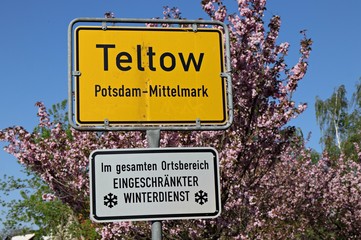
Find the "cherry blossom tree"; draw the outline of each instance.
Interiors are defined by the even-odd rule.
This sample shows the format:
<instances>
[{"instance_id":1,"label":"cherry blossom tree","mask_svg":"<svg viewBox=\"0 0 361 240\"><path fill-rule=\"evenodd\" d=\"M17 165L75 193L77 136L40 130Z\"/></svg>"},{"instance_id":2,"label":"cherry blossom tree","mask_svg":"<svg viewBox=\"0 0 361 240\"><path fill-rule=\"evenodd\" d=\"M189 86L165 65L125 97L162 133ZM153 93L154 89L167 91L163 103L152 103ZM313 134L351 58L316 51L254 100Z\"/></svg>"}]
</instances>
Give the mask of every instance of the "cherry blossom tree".
<instances>
[{"instance_id":1,"label":"cherry blossom tree","mask_svg":"<svg viewBox=\"0 0 361 240\"><path fill-rule=\"evenodd\" d=\"M324 238L335 239L356 237L361 230L360 167L359 163L348 161L341 156L337 164L331 164L326 153L320 160L311 161L311 152L304 147L304 141L297 133L296 128L288 125L289 121L297 116L305 110L306 104L296 104L291 97L306 73L312 42L303 30L301 35L299 60L291 67L286 64L285 58L289 50L289 42L277 42L282 19L278 16L273 16L265 26L264 13L266 9L266 0L237 0L238 14L229 14L222 0L202 0L202 7L211 19L222 21L228 24L230 30L234 111L234 123L227 131L199 131L185 132L165 131L161 133L161 147L192 147L209 146L217 149L220 160L222 215L216 219L204 220L163 221L163 232L167 239L281 239ZM8 142L6 150L17 158L19 162L38 175L50 186L55 197L67 204L81 220L89 216L89 198L88 157L92 150L107 148L143 148L147 146L145 132L81 132L68 128L63 124L52 121L43 103L37 103L39 120L38 131L30 132L19 126L7 128L0 132L0 140ZM123 239L146 238L150 236L150 225L146 222L121 222L95 225L103 239ZM165 8L165 18L181 18L180 10Z\"/></svg>"}]
</instances>

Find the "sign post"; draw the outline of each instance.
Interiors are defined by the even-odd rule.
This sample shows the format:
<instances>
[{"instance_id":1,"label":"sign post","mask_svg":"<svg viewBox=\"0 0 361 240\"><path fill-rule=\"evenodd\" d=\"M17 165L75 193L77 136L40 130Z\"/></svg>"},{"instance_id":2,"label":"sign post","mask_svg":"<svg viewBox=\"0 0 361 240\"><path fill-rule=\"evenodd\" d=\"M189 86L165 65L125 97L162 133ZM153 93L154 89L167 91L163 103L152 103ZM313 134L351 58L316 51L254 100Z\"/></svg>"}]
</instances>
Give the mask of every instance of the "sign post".
<instances>
[{"instance_id":1,"label":"sign post","mask_svg":"<svg viewBox=\"0 0 361 240\"><path fill-rule=\"evenodd\" d=\"M159 148L160 138L160 130L147 130L147 134L148 146L150 148ZM152 236L152 240L161 240L162 238L162 222L160 221L152 221L151 224L152 224L151 228Z\"/></svg>"},{"instance_id":2,"label":"sign post","mask_svg":"<svg viewBox=\"0 0 361 240\"><path fill-rule=\"evenodd\" d=\"M161 240L162 228L161 220L198 218L216 218L221 212L220 199L218 155L214 148L159 148L160 130L225 130L233 123L232 87L229 32L227 26L220 21L161 19L80 18L75 19L70 23L68 31L68 116L70 125L76 130L97 131L124 131L146 130L149 149L97 150L90 154L90 177L91 219L97 222L147 220L152 222L152 239ZM156 27L134 27L138 24L168 25L170 28Z\"/></svg>"}]
</instances>

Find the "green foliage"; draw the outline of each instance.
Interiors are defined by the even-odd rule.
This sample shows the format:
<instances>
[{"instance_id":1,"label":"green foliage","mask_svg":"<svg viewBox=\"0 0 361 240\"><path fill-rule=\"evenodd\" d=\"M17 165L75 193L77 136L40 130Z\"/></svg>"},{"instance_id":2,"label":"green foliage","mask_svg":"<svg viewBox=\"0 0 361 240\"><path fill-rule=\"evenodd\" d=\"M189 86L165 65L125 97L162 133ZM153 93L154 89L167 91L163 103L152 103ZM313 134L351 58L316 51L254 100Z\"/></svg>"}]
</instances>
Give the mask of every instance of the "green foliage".
<instances>
[{"instance_id":1,"label":"green foliage","mask_svg":"<svg viewBox=\"0 0 361 240\"><path fill-rule=\"evenodd\" d=\"M357 152L354 145L360 143L361 139L361 79L356 85L355 90L350 101L347 97L347 92L344 85L339 86L328 99L324 100L324 101L316 97L315 109L316 111L316 118L321 130L322 136L320 140L325 150L329 155L331 159L337 159L342 154L351 159L356 160L358 159Z\"/></svg>"},{"instance_id":2,"label":"green foliage","mask_svg":"<svg viewBox=\"0 0 361 240\"><path fill-rule=\"evenodd\" d=\"M326 146L330 146L333 142L337 148L341 151L341 147L340 145L343 140L345 136L347 119L348 115L347 114L349 106L348 101L346 97L346 90L344 85L342 85L337 89L335 90L331 97L322 102L317 96L315 105L316 113L316 118L321 130L323 134L321 141Z\"/></svg>"},{"instance_id":3,"label":"green foliage","mask_svg":"<svg viewBox=\"0 0 361 240\"><path fill-rule=\"evenodd\" d=\"M51 192L50 188L38 177L29 173L29 179L22 179L4 176L4 179L0 180L0 190L4 192L7 195L14 191L19 190L21 198L7 202L1 199L1 204L5 207L10 208L3 223L6 229L14 231L18 229L22 229L24 233L34 232L37 237L53 235L61 237L61 239L67 239L71 237L78 237L82 236L88 239L96 239L97 234L90 221L79 222L77 217L69 207L58 199L48 201L43 199L43 195Z\"/></svg>"},{"instance_id":4,"label":"green foliage","mask_svg":"<svg viewBox=\"0 0 361 240\"><path fill-rule=\"evenodd\" d=\"M99 234L96 232L94 223L90 220L88 216L86 216L86 219L82 219L80 223L74 224L69 226L68 230L71 232L73 237L81 239L85 239L94 240L99 239Z\"/></svg>"},{"instance_id":5,"label":"green foliage","mask_svg":"<svg viewBox=\"0 0 361 240\"><path fill-rule=\"evenodd\" d=\"M53 122L56 123L61 123L65 125L68 125L68 115L66 111L67 107L67 100L63 100L62 102L52 105L51 109L48 109L49 114L53 117Z\"/></svg>"},{"instance_id":6,"label":"green foliage","mask_svg":"<svg viewBox=\"0 0 361 240\"><path fill-rule=\"evenodd\" d=\"M1 189L4 193L8 194L13 191L19 191L21 198L7 202L2 201L2 205L9 208L4 225L8 229L18 229L23 228L29 230L35 227L39 228L38 234L45 235L52 231L69 213L69 209L58 200L47 202L42 199L43 194L49 193L50 191L49 187L42 182L40 178L34 175L32 176L28 172L29 179L23 179L5 176L3 180L1 180Z\"/></svg>"}]
</instances>

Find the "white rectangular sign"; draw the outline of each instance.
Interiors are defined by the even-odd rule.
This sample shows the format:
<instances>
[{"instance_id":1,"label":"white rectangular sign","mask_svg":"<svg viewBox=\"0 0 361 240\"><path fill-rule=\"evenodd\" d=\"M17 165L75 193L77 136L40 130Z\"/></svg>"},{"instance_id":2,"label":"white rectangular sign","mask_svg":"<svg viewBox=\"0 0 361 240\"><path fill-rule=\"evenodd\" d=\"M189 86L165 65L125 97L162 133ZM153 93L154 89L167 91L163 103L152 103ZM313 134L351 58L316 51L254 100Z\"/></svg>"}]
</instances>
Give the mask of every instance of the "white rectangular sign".
<instances>
[{"instance_id":1,"label":"white rectangular sign","mask_svg":"<svg viewBox=\"0 0 361 240\"><path fill-rule=\"evenodd\" d=\"M155 220L209 218L216 218L221 213L220 200L218 155L215 149L211 148L150 148L146 149L130 149L96 150L90 154L90 194L91 219L97 222Z\"/></svg>"}]
</instances>

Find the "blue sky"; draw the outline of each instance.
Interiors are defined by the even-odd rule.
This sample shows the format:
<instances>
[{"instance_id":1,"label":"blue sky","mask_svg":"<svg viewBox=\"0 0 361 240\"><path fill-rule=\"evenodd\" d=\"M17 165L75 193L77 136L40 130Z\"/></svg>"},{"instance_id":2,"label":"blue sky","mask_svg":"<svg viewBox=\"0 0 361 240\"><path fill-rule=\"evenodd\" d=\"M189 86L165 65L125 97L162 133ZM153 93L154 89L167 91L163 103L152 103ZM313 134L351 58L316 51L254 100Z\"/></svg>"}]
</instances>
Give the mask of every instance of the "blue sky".
<instances>
[{"instance_id":1,"label":"blue sky","mask_svg":"<svg viewBox=\"0 0 361 240\"><path fill-rule=\"evenodd\" d=\"M2 24L0 42L0 93L0 129L15 125L20 125L31 131L37 123L36 113L38 109L33 105L38 101L43 101L48 107L67 98L67 29L71 20L80 17L102 17L105 12L110 11L114 12L116 17L127 18L143 18L162 17L163 5L180 7L183 17L190 19L207 18L200 6L200 1L182 0L166 0L158 1L140 0L136 1L124 0L63 0L59 1L41 0L16 0L6 1L2 0L0 4L0 20ZM312 131L312 136L308 146L320 150L319 142L320 132L315 120L314 103L316 95L323 99L331 95L335 87L344 84L350 95L361 74L361 35L360 31L361 21L361 0L345 0L341 2L334 0L287 0L268 0L266 16L280 15L282 22L279 42L287 42L291 43L290 53L286 60L289 66L296 63L298 58L298 43L301 38L300 30L307 29L307 35L313 39L314 43L311 55L309 70L306 76L299 85L298 90L294 96L294 101L308 103L308 109L298 118L290 124L301 127L305 135ZM4 174L15 175L20 174L20 168L15 159L0 149L0 177ZM227 0L229 11L236 11L236 0Z\"/></svg>"}]
</instances>

